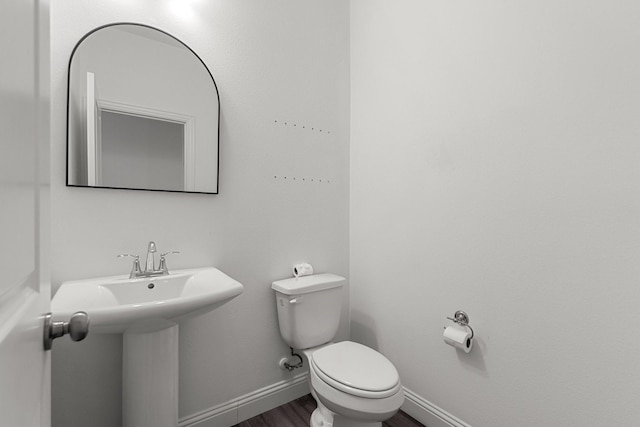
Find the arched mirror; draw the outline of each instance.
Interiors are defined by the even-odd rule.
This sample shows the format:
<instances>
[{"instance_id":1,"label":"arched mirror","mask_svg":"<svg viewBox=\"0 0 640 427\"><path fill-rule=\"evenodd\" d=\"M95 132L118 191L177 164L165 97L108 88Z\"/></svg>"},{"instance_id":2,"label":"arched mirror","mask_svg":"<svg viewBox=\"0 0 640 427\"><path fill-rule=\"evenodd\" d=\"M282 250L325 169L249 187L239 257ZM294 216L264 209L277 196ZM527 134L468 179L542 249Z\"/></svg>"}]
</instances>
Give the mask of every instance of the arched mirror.
<instances>
[{"instance_id":1,"label":"arched mirror","mask_svg":"<svg viewBox=\"0 0 640 427\"><path fill-rule=\"evenodd\" d=\"M210 71L193 50L176 38L160 30L145 25L124 23L100 27L85 35L75 47L69 62L67 144L67 185L71 186L207 193L218 194L219 116L220 108L218 90Z\"/></svg>"}]
</instances>

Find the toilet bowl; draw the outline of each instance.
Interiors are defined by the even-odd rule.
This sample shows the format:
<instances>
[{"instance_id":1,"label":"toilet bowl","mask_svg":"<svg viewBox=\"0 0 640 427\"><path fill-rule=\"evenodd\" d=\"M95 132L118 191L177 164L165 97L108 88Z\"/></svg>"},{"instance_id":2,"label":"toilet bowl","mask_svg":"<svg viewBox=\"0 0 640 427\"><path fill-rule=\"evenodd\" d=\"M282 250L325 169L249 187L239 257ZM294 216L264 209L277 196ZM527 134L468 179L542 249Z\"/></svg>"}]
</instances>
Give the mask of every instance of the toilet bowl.
<instances>
[{"instance_id":1,"label":"toilet bowl","mask_svg":"<svg viewBox=\"0 0 640 427\"><path fill-rule=\"evenodd\" d=\"M311 418L311 427L377 427L396 413L404 402L404 393L397 369L387 358L373 349L351 341L331 342L337 331L341 309L343 277L331 274L320 274L272 282L272 287L276 292L276 299L281 336L293 348L300 349L307 359L309 367L309 381L311 393L318 405Z\"/></svg>"},{"instance_id":2,"label":"toilet bowl","mask_svg":"<svg viewBox=\"0 0 640 427\"><path fill-rule=\"evenodd\" d=\"M308 349L303 351L309 362L309 371L310 387L319 406L312 418L312 427L330 425L335 427L368 426L380 426L381 422L393 416L404 402L404 394L396 368L381 354L370 348L354 342L345 341L315 349Z\"/></svg>"}]
</instances>

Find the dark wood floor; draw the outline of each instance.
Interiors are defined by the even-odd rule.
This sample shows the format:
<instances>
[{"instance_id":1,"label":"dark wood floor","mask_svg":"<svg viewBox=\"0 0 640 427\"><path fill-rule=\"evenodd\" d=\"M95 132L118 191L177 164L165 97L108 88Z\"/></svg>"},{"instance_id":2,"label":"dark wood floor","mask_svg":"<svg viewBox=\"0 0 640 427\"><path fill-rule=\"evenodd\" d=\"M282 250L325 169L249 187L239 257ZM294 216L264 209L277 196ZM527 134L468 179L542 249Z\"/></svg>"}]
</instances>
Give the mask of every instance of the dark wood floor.
<instances>
[{"instance_id":1,"label":"dark wood floor","mask_svg":"<svg viewBox=\"0 0 640 427\"><path fill-rule=\"evenodd\" d=\"M233 427L308 427L310 424L310 418L312 413L316 408L315 400L309 394L272 410L245 421ZM403 412L400 411L389 420L382 424L386 427L424 427L424 425L415 420Z\"/></svg>"}]
</instances>

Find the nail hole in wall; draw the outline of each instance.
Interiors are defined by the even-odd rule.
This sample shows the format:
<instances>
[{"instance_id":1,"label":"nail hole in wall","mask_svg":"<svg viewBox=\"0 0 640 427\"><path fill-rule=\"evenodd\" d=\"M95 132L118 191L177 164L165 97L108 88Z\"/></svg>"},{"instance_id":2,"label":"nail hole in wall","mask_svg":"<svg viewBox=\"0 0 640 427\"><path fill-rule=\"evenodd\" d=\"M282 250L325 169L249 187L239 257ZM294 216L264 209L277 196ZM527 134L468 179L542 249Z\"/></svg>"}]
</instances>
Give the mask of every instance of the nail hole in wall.
<instances>
[{"instance_id":1,"label":"nail hole in wall","mask_svg":"<svg viewBox=\"0 0 640 427\"><path fill-rule=\"evenodd\" d=\"M299 181L310 182L328 184L332 182L328 179L320 179L303 177L289 176L283 176L273 175L274 180L275 179L281 179L289 181Z\"/></svg>"},{"instance_id":2,"label":"nail hole in wall","mask_svg":"<svg viewBox=\"0 0 640 427\"><path fill-rule=\"evenodd\" d=\"M289 126L292 125L292 127L301 128L306 130L310 129L305 125L298 126L297 123L291 123L291 124L287 121L278 121L277 119L273 121L276 124L281 124L285 126ZM310 127L311 131L315 131L323 133L329 134L332 132L331 131L324 129L317 128L314 126L315 127Z\"/></svg>"}]
</instances>

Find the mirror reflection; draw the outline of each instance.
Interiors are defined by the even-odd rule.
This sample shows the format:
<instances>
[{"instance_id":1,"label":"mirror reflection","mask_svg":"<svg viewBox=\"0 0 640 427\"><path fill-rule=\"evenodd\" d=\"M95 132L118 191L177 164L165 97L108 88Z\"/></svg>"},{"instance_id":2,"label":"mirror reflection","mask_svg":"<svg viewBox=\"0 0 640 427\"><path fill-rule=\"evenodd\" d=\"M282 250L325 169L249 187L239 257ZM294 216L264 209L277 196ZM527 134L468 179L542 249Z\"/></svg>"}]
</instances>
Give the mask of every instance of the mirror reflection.
<instances>
[{"instance_id":1,"label":"mirror reflection","mask_svg":"<svg viewBox=\"0 0 640 427\"><path fill-rule=\"evenodd\" d=\"M219 96L212 75L199 57L187 46L175 38L159 30L139 24L115 24L96 29L85 36L74 49L69 66L68 105L68 131L67 186L78 186L211 193L218 193Z\"/></svg>"}]
</instances>

